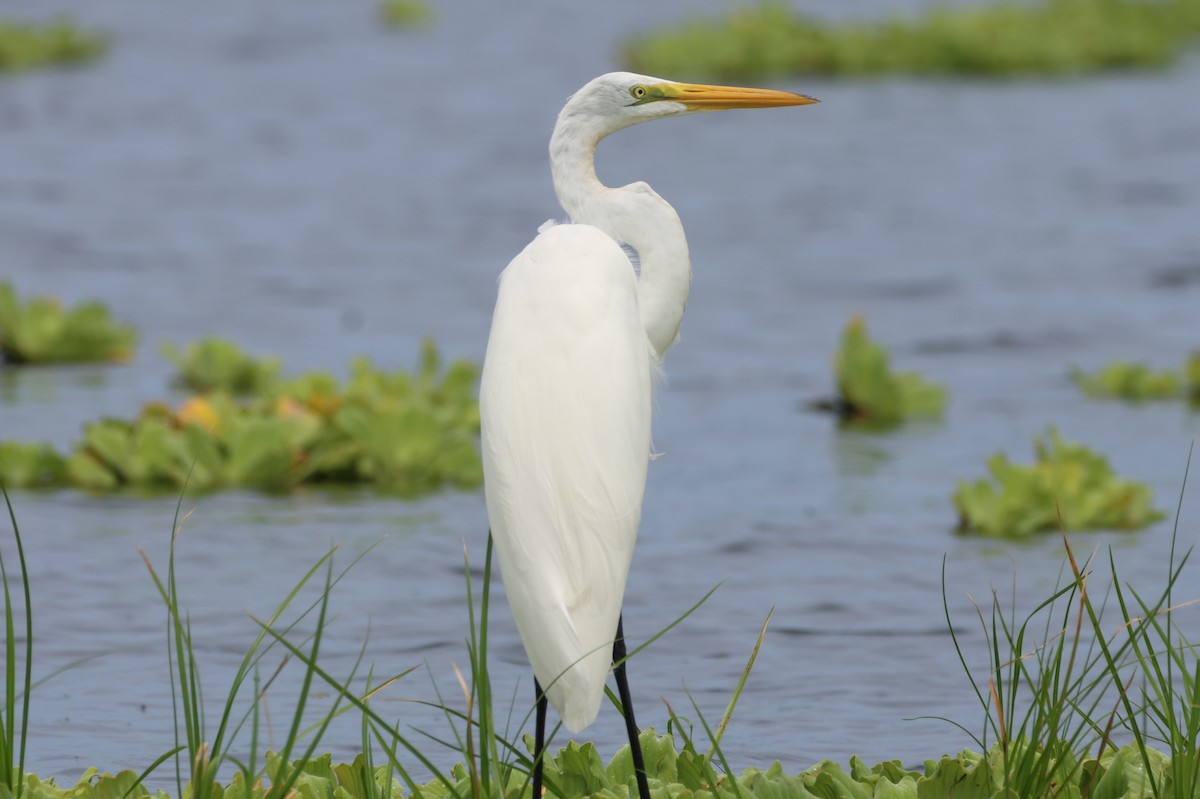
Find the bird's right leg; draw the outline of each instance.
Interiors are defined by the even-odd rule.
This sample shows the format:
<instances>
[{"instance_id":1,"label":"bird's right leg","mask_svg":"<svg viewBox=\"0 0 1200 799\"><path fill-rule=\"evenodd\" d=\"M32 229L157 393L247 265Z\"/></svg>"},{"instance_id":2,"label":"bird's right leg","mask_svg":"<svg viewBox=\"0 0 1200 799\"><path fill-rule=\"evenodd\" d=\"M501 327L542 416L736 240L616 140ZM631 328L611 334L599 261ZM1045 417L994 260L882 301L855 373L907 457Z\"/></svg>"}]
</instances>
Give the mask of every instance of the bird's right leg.
<instances>
[{"instance_id":1,"label":"bird's right leg","mask_svg":"<svg viewBox=\"0 0 1200 799\"><path fill-rule=\"evenodd\" d=\"M532 778L532 799L541 799L543 778L545 725L548 705L548 701L535 675L534 681L536 698L534 764Z\"/></svg>"}]
</instances>

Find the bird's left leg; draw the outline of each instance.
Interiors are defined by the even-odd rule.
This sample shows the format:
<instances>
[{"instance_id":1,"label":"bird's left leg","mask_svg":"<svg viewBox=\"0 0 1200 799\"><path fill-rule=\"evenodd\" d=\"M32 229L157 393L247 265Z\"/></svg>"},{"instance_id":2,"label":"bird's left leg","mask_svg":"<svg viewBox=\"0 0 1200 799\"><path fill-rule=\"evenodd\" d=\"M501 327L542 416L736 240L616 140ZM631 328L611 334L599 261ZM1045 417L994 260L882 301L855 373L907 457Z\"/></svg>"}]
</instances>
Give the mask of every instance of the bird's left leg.
<instances>
[{"instance_id":1,"label":"bird's left leg","mask_svg":"<svg viewBox=\"0 0 1200 799\"><path fill-rule=\"evenodd\" d=\"M650 795L642 751L639 740L639 731L634 716L631 697L627 680L625 661L627 654L623 631L623 614L619 619L613 650L614 673L617 684L631 750L640 799L650 799Z\"/></svg>"},{"instance_id":2,"label":"bird's left leg","mask_svg":"<svg viewBox=\"0 0 1200 799\"><path fill-rule=\"evenodd\" d=\"M536 699L534 763L532 777L532 799L541 799L543 778L545 751L545 727L548 704L547 698L535 676L534 680Z\"/></svg>"}]
</instances>

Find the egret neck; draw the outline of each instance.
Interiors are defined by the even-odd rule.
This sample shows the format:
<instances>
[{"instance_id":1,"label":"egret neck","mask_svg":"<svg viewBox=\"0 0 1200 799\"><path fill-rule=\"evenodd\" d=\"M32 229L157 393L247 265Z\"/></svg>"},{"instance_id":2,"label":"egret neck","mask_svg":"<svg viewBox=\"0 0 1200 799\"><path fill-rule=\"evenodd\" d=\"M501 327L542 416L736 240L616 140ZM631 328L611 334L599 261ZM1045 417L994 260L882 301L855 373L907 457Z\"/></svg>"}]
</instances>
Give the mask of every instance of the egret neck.
<instances>
[{"instance_id":1,"label":"egret neck","mask_svg":"<svg viewBox=\"0 0 1200 799\"><path fill-rule=\"evenodd\" d=\"M628 125L612 126L613 120L602 120L568 104L560 114L550 141L549 151L553 183L557 198L573 223L595 226L617 241L637 250L639 265L637 295L641 320L656 359L661 360L676 339L688 297L691 275L689 252L683 226L675 210L643 181L611 189L600 182L595 172L595 153L600 139Z\"/></svg>"}]
</instances>

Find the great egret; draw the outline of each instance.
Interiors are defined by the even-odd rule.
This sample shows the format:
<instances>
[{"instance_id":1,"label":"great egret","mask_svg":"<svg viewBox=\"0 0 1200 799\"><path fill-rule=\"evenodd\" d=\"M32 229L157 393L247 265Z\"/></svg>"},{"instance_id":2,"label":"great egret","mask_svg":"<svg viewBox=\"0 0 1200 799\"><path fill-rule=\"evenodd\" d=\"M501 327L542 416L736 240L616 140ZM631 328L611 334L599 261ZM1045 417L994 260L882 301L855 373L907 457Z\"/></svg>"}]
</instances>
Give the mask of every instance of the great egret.
<instances>
[{"instance_id":1,"label":"great egret","mask_svg":"<svg viewBox=\"0 0 1200 799\"><path fill-rule=\"evenodd\" d=\"M554 705L568 729L576 733L594 721L601 704L607 672L614 665L642 799L649 796L623 662L625 656L621 604L639 523L651 443L651 393L654 374L676 338L688 296L691 270L685 233L676 211L643 181L612 189L596 178L593 158L601 138L640 122L699 111L801 105L817 101L784 91L680 83L620 71L597 77L574 94L560 112L549 145L553 185L571 224L548 225L502 272L481 381L480 404L487 511L510 606L534 672L538 696L533 799L539 799L546 701ZM636 251L636 266L621 245Z\"/></svg>"}]
</instances>

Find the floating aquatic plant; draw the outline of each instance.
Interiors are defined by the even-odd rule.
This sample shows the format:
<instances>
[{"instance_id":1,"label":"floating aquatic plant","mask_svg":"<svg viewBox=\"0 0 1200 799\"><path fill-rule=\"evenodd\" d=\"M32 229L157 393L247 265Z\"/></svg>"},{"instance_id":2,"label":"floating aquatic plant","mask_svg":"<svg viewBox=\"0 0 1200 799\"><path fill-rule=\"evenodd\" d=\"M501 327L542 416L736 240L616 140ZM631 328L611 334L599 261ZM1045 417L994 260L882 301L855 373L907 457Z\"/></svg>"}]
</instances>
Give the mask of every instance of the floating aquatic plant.
<instances>
[{"instance_id":1,"label":"floating aquatic plant","mask_svg":"<svg viewBox=\"0 0 1200 799\"><path fill-rule=\"evenodd\" d=\"M1013 464L1003 452L994 455L986 462L990 477L971 482L961 480L952 498L960 516L960 529L990 536L1022 538L1044 531L1066 530L1075 531L1096 529L1129 530L1141 528L1163 518L1163 513L1152 507L1153 492L1148 485L1118 478L1105 458L1085 446L1064 440L1054 427L1043 437L1035 438L1035 462L1029 465Z\"/></svg>"},{"instance_id":2,"label":"floating aquatic plant","mask_svg":"<svg viewBox=\"0 0 1200 799\"><path fill-rule=\"evenodd\" d=\"M887 429L911 418L937 418L944 412L945 392L941 386L929 382L914 372L895 372L891 370L887 351L869 337L863 317L855 315L846 326L838 354L834 360L839 396L834 402L819 406L836 411L847 424Z\"/></svg>"},{"instance_id":3,"label":"floating aquatic plant","mask_svg":"<svg viewBox=\"0 0 1200 799\"><path fill-rule=\"evenodd\" d=\"M985 5L941 4L917 17L894 15L882 20L828 24L777 1L740 7L719 18L696 17L676 27L637 36L623 45L624 61L629 69L650 74L706 76L716 79L738 79L805 74L869 76L900 73L918 75L1069 75L1108 69L1162 67L1174 61L1200 34L1200 0L1044 0L1040 2L1003 1Z\"/></svg>"},{"instance_id":4,"label":"floating aquatic plant","mask_svg":"<svg viewBox=\"0 0 1200 799\"><path fill-rule=\"evenodd\" d=\"M1200 350L1191 354L1180 370L1155 370L1143 362L1117 361L1095 372L1087 373L1077 369L1071 371L1070 376L1088 396L1098 398L1112 398L1135 402L1184 398L1195 404L1200 402Z\"/></svg>"},{"instance_id":5,"label":"floating aquatic plant","mask_svg":"<svg viewBox=\"0 0 1200 799\"><path fill-rule=\"evenodd\" d=\"M237 485L285 491L303 483L369 484L404 495L425 493L446 485L474 488L483 478L476 442L480 419L475 394L477 366L461 360L444 367L435 346L427 341L416 372L379 370L366 359L355 359L345 385L328 375L315 373L272 385L263 395L244 401L222 391L193 396L175 408L163 403L148 403L134 419L104 419L85 425L82 439L65 459L46 447L12 444L0 445L0 477L12 475L10 485L28 487L66 485L100 492L132 488L176 490L185 485L199 492Z\"/></svg>"},{"instance_id":6,"label":"floating aquatic plant","mask_svg":"<svg viewBox=\"0 0 1200 799\"><path fill-rule=\"evenodd\" d=\"M175 382L179 385L195 392L222 391L237 395L261 395L272 389L279 380L280 360L274 357L257 358L246 353L235 343L217 336L210 336L190 344L181 350L169 343L162 346L163 355L179 370Z\"/></svg>"},{"instance_id":7,"label":"floating aquatic plant","mask_svg":"<svg viewBox=\"0 0 1200 799\"><path fill-rule=\"evenodd\" d=\"M1071 379L1090 397L1101 398L1115 398L1135 402L1172 399L1181 396L1183 380L1179 372L1168 370L1155 370L1146 363L1138 362L1116 361L1095 372L1089 373L1074 369L1070 374Z\"/></svg>"},{"instance_id":8,"label":"floating aquatic plant","mask_svg":"<svg viewBox=\"0 0 1200 799\"><path fill-rule=\"evenodd\" d=\"M104 34L79 28L67 19L59 19L44 23L25 22L10 20L0 20L0 72L22 70L41 66L61 64L76 64L89 61L101 55L107 47L108 39Z\"/></svg>"},{"instance_id":9,"label":"floating aquatic plant","mask_svg":"<svg viewBox=\"0 0 1200 799\"><path fill-rule=\"evenodd\" d=\"M398 28L418 27L426 25L432 20L432 12L426 0L380 0L379 7L379 14L384 23L389 27Z\"/></svg>"},{"instance_id":10,"label":"floating aquatic plant","mask_svg":"<svg viewBox=\"0 0 1200 799\"><path fill-rule=\"evenodd\" d=\"M98 302L86 302L65 310L58 301L49 297L35 297L26 301L20 300L9 282L0 282L0 360L16 364L121 361L131 358L136 342L136 333L132 327L114 321L108 309Z\"/></svg>"},{"instance_id":11,"label":"floating aquatic plant","mask_svg":"<svg viewBox=\"0 0 1200 799\"><path fill-rule=\"evenodd\" d=\"M65 478L65 460L49 444L31 444L6 441L0 443L0 484L10 488L30 488L51 487L62 484Z\"/></svg>"}]
</instances>

